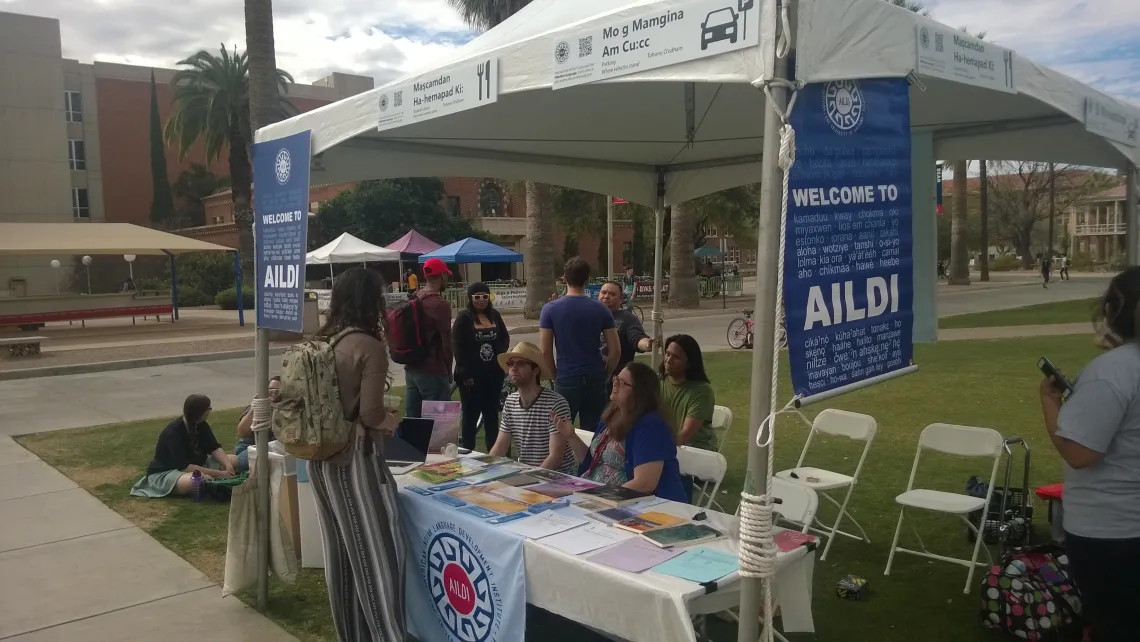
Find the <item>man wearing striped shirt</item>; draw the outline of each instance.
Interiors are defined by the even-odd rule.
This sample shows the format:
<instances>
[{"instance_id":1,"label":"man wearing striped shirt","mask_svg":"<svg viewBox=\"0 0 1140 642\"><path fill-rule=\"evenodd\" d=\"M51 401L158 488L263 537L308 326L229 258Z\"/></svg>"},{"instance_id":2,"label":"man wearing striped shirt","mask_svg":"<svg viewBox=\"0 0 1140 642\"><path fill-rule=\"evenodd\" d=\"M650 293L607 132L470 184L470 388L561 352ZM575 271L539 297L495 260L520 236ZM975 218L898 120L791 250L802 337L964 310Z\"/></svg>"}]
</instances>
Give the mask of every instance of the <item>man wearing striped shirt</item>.
<instances>
[{"instance_id":1,"label":"man wearing striped shirt","mask_svg":"<svg viewBox=\"0 0 1140 642\"><path fill-rule=\"evenodd\" d=\"M576 464L571 446L557 432L556 421L561 418L570 419L570 408L564 397L553 390L541 386L541 379L549 379L541 349L533 344L522 341L512 350L498 356L499 363L517 390L507 397L502 410L500 432L490 454L499 457L507 456L513 446L520 462L527 465L549 469L573 475L576 470Z\"/></svg>"}]
</instances>

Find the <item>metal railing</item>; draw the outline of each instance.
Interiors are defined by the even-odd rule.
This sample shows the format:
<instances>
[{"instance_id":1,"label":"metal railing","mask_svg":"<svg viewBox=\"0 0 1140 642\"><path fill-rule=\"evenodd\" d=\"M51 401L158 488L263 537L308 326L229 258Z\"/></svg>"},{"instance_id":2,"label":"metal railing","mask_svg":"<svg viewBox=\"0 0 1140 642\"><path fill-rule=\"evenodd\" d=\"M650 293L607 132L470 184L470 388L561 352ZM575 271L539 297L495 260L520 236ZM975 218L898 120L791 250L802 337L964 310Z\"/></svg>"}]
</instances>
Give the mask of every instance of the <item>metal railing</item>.
<instances>
[{"instance_id":1,"label":"metal railing","mask_svg":"<svg viewBox=\"0 0 1140 642\"><path fill-rule=\"evenodd\" d=\"M1076 224L1074 230L1075 235L1093 235L1122 234L1126 233L1126 224L1122 222L1098 224Z\"/></svg>"}]
</instances>

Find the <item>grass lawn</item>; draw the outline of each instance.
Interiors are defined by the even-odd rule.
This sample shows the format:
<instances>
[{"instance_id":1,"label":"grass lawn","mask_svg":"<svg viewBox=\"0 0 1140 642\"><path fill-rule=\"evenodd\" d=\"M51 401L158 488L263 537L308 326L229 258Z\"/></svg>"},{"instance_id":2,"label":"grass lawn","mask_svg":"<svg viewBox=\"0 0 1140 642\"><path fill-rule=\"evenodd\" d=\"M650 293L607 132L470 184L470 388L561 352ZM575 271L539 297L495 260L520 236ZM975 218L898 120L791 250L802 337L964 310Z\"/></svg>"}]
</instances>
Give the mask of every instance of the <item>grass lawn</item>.
<instances>
[{"instance_id":1,"label":"grass lawn","mask_svg":"<svg viewBox=\"0 0 1140 642\"><path fill-rule=\"evenodd\" d=\"M830 401L829 406L873 414L880 427L850 509L870 534L871 545L843 538L834 545L827 562L816 562L813 606L818 640L825 642L872 642L902 640L987 642L996 638L978 624L978 598L961 594L966 568L899 554L890 578L882 575L898 512L893 498L904 489L920 430L930 423L945 422L988 427L1025 437L1033 450L1032 486L1060 481L1060 463L1042 428L1037 393L1037 359L1044 354L1068 372L1075 372L1096 354L1089 337L1074 336L996 341L963 341L916 347L919 373ZM128 488L142 473L152 453L154 439L166 419L39 434L18 441L220 583L223 574L227 507L179 500L147 500L128 497ZM731 464L725 487L739 490L745 473L751 353L711 353L705 360L718 394L717 403L733 408L737 419L724 450ZM304 571L296 587L271 583L270 617L304 641L334 640L321 572ZM988 466L980 461L926 455L918 472L926 487L960 492L970 475L988 475ZM953 518L926 515L915 521L931 551L968 556L963 526ZM547 614L534 613L527 637L545 641L590 642L602 639ZM843 471L853 469L859 452L854 442L817 441L808 463ZM787 416L777 423L777 465L782 468L795 464L807 428ZM869 579L871 593L864 601L848 602L834 597L835 582L850 572ZM236 411L216 411L210 421L225 445L231 446ZM735 639L735 630L716 620L709 629L717 640ZM720 502L732 511L737 500L723 493ZM1047 533L1042 510L1038 509L1037 531ZM904 532L903 544L916 547L909 533ZM809 417L826 406L809 407ZM781 394L790 390L785 376ZM792 635L793 641L813 638Z\"/></svg>"},{"instance_id":2,"label":"grass lawn","mask_svg":"<svg viewBox=\"0 0 1140 642\"><path fill-rule=\"evenodd\" d=\"M1092 316L1092 312L1099 299L1081 299L1061 302L1054 302L1004 310L957 315L939 319L939 329L945 329L1018 326L1081 323L1090 323Z\"/></svg>"}]
</instances>

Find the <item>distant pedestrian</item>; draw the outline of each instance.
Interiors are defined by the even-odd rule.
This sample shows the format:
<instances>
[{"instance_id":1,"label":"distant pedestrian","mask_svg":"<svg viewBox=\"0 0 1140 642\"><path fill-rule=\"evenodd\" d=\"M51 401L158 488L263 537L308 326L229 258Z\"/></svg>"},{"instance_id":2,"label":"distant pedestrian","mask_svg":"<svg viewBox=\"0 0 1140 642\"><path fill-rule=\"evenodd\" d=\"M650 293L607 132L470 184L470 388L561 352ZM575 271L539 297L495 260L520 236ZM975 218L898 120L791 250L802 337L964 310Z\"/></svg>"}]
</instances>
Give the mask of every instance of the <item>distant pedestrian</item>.
<instances>
[{"instance_id":1,"label":"distant pedestrian","mask_svg":"<svg viewBox=\"0 0 1140 642\"><path fill-rule=\"evenodd\" d=\"M1050 280L1050 275L1052 266L1051 263L1051 257L1048 255L1044 255L1038 254L1037 256L1040 261L1040 265L1041 275L1043 279L1043 288L1047 288Z\"/></svg>"},{"instance_id":2,"label":"distant pedestrian","mask_svg":"<svg viewBox=\"0 0 1140 642\"><path fill-rule=\"evenodd\" d=\"M636 279L634 266L628 265L625 269L625 274L622 279L623 291L625 299L624 308L632 310L634 304L634 300L636 296Z\"/></svg>"},{"instance_id":3,"label":"distant pedestrian","mask_svg":"<svg viewBox=\"0 0 1140 642\"><path fill-rule=\"evenodd\" d=\"M414 293L422 305L424 319L423 340L427 346L427 356L419 363L405 365L406 393L406 416L417 418L421 416L423 401L447 401L451 400L452 356L452 316L451 305L440 296L447 286L447 276L452 274L443 261L437 258L430 258L424 264L422 269L427 285Z\"/></svg>"},{"instance_id":4,"label":"distant pedestrian","mask_svg":"<svg viewBox=\"0 0 1140 642\"><path fill-rule=\"evenodd\" d=\"M557 346L557 360L554 376L555 388L570 405L571 419L580 418L580 427L586 430L595 430L607 403L606 382L616 370L621 352L613 315L610 310L586 294L585 287L590 275L590 265L579 256L567 261L564 270L564 277L567 287L566 295L545 305L540 314L540 346L548 364L554 361ZM606 360L599 359L603 335L607 346Z\"/></svg>"},{"instance_id":5,"label":"distant pedestrian","mask_svg":"<svg viewBox=\"0 0 1140 642\"><path fill-rule=\"evenodd\" d=\"M1064 252L1061 257L1060 276L1061 280L1069 280L1069 275L1070 259Z\"/></svg>"}]
</instances>

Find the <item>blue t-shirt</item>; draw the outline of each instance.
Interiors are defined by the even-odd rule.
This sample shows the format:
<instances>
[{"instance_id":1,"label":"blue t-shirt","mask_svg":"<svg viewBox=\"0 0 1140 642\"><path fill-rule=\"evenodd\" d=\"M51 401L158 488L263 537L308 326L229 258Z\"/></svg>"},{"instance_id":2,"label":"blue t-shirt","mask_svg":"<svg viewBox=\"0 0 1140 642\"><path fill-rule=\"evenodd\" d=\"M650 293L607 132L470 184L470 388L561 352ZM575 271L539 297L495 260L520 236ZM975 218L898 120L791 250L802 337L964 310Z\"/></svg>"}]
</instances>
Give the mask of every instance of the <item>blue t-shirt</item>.
<instances>
[{"instance_id":1,"label":"blue t-shirt","mask_svg":"<svg viewBox=\"0 0 1140 642\"><path fill-rule=\"evenodd\" d=\"M677 457L677 448L672 430L660 414L653 412L642 416L633 426L625 439L625 461L624 465L627 479L634 479L634 470L637 466L658 461L665 462L657 485L653 494L660 498L683 503L690 503L682 482ZM590 467L593 457L601 454L591 451L579 467L579 475L583 475ZM605 430L605 424L601 422L594 433L598 434Z\"/></svg>"},{"instance_id":2,"label":"blue t-shirt","mask_svg":"<svg viewBox=\"0 0 1140 642\"><path fill-rule=\"evenodd\" d=\"M603 331L616 327L611 311L595 299L582 295L565 296L547 304L542 308L540 319L540 329L552 330L555 338L557 374L559 378L605 373L605 362L598 359Z\"/></svg>"}]
</instances>

